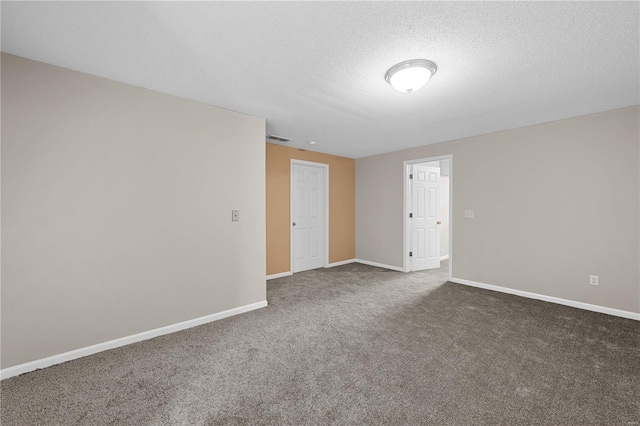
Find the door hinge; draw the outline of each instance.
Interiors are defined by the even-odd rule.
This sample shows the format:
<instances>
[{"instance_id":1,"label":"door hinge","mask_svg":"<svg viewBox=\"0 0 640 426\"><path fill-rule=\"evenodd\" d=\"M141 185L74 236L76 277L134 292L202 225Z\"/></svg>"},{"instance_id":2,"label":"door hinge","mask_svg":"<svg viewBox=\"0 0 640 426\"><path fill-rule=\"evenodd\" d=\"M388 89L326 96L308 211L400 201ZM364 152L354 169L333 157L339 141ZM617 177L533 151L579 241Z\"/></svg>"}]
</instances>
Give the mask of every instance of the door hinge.
<instances>
[{"instance_id":1,"label":"door hinge","mask_svg":"<svg viewBox=\"0 0 640 426\"><path fill-rule=\"evenodd\" d=\"M409 257L412 257L412 253L410 250L409 255Z\"/></svg>"},{"instance_id":2,"label":"door hinge","mask_svg":"<svg viewBox=\"0 0 640 426\"><path fill-rule=\"evenodd\" d=\"M413 218L413 214L411 213L409 213L409 218Z\"/></svg>"},{"instance_id":3,"label":"door hinge","mask_svg":"<svg viewBox=\"0 0 640 426\"><path fill-rule=\"evenodd\" d=\"M409 179L413 179L413 174L411 174L413 173L409 174Z\"/></svg>"}]
</instances>

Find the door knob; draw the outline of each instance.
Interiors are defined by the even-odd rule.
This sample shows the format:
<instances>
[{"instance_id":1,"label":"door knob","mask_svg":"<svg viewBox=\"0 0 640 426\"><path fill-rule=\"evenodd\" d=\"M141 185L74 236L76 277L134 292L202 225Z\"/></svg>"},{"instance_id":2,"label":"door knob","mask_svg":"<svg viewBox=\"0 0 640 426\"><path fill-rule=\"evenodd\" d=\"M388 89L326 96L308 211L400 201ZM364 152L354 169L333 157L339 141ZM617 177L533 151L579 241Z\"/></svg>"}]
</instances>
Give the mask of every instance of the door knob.
<instances>
[{"instance_id":1,"label":"door knob","mask_svg":"<svg viewBox=\"0 0 640 426\"><path fill-rule=\"evenodd\" d=\"M296 222L293 222L293 226L295 227L296 226Z\"/></svg>"},{"instance_id":2,"label":"door knob","mask_svg":"<svg viewBox=\"0 0 640 426\"><path fill-rule=\"evenodd\" d=\"M440 225L441 223L441 221L437 221L437 225Z\"/></svg>"}]
</instances>

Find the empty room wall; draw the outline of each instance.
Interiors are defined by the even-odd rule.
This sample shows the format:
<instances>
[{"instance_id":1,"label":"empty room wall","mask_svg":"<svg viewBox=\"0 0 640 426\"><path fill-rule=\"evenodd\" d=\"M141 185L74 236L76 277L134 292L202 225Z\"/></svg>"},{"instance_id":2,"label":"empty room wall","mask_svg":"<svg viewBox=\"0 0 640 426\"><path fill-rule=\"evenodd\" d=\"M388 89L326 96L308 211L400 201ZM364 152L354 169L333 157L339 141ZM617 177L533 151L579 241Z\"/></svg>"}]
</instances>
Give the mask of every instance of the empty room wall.
<instances>
[{"instance_id":1,"label":"empty room wall","mask_svg":"<svg viewBox=\"0 0 640 426\"><path fill-rule=\"evenodd\" d=\"M453 277L633 312L640 312L639 257L640 223L639 106L605 112L359 159L356 163L356 212L357 258L401 267L403 263L402 222L403 161L453 153L452 175L453 187L452 219L453 223ZM599 275L600 286L589 286L589 275ZM464 219L464 210L475 210L475 219Z\"/></svg>"},{"instance_id":2,"label":"empty room wall","mask_svg":"<svg viewBox=\"0 0 640 426\"><path fill-rule=\"evenodd\" d=\"M308 151L266 143L267 225L267 275L288 272L290 268L290 163L293 159L329 164L329 263L355 259L355 160L348 158Z\"/></svg>"},{"instance_id":3,"label":"empty room wall","mask_svg":"<svg viewBox=\"0 0 640 426\"><path fill-rule=\"evenodd\" d=\"M18 364L265 300L265 120L9 55L2 54L2 292L1 297L2 369ZM231 222L231 209L240 209L240 222Z\"/></svg>"}]
</instances>

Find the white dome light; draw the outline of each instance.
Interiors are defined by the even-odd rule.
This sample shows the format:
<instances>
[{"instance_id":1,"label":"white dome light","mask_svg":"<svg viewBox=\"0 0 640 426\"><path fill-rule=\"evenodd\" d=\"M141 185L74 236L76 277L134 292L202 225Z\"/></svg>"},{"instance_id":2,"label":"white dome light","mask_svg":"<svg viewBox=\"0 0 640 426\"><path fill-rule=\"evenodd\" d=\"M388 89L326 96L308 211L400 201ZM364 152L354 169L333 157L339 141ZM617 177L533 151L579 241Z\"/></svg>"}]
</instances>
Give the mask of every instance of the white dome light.
<instances>
[{"instance_id":1,"label":"white dome light","mask_svg":"<svg viewBox=\"0 0 640 426\"><path fill-rule=\"evenodd\" d=\"M416 91L423 87L435 73L437 69L436 64L428 60L422 59L415 59L402 62L390 68L385 75L385 80L395 89L404 93L411 93Z\"/></svg>"}]
</instances>

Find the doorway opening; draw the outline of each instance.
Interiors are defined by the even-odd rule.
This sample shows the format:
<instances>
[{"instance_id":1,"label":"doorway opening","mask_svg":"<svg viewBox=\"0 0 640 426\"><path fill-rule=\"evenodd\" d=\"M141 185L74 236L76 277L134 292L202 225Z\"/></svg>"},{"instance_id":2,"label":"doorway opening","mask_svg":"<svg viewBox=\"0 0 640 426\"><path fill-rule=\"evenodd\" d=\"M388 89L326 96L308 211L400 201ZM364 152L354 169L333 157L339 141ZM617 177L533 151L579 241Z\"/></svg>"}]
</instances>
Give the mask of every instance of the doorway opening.
<instances>
[{"instance_id":1,"label":"doorway opening","mask_svg":"<svg viewBox=\"0 0 640 426\"><path fill-rule=\"evenodd\" d=\"M453 177L453 154L406 161L404 161L404 184L403 247L404 271L407 272L448 267L448 279L452 278L452 215L453 195L452 191Z\"/></svg>"},{"instance_id":2,"label":"doorway opening","mask_svg":"<svg viewBox=\"0 0 640 426\"><path fill-rule=\"evenodd\" d=\"M329 168L327 164L291 159L290 216L291 220L290 243L290 271L294 273L328 266L329 228Z\"/></svg>"}]
</instances>

